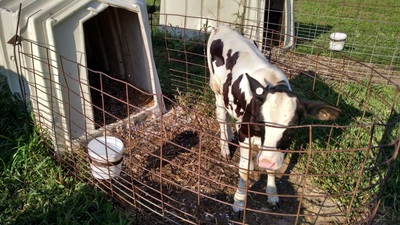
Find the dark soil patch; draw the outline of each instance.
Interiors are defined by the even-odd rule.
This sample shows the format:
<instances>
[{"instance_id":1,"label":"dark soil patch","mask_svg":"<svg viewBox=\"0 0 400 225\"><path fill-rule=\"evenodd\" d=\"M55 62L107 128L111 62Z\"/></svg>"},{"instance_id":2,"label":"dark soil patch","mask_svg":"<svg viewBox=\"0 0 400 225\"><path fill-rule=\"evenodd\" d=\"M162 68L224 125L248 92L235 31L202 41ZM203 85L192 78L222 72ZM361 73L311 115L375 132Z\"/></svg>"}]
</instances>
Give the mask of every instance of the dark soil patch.
<instances>
[{"instance_id":1,"label":"dark soil patch","mask_svg":"<svg viewBox=\"0 0 400 225\"><path fill-rule=\"evenodd\" d=\"M123 81L121 81L115 78L112 78L107 75L90 72L89 74L89 78L93 108L94 119L96 128L102 127L123 119L136 112L138 112L144 107L148 107L154 104L153 96L149 94L146 94Z\"/></svg>"}]
</instances>

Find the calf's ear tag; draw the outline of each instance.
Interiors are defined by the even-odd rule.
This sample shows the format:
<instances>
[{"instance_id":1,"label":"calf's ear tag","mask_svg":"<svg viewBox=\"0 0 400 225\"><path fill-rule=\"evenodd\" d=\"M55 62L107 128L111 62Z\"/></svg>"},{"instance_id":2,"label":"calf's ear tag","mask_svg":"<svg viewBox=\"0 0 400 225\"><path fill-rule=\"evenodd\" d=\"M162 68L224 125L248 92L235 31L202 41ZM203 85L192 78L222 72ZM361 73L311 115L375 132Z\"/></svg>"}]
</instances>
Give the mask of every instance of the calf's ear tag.
<instances>
[{"instance_id":1,"label":"calf's ear tag","mask_svg":"<svg viewBox=\"0 0 400 225\"><path fill-rule=\"evenodd\" d=\"M258 95L262 95L264 91L262 87L258 87L256 90L256 94Z\"/></svg>"}]
</instances>

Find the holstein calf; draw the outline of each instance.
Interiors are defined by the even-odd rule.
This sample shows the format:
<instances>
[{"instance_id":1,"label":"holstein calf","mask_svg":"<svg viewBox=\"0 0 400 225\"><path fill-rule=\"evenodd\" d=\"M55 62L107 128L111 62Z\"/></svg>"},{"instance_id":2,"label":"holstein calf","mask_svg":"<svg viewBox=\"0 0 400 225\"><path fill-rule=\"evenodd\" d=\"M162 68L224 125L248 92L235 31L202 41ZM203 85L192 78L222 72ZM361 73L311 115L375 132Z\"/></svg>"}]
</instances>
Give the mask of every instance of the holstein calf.
<instances>
[{"instance_id":1,"label":"holstein calf","mask_svg":"<svg viewBox=\"0 0 400 225\"><path fill-rule=\"evenodd\" d=\"M290 131L289 126L297 125L302 117L309 116L322 120L328 120L335 119L340 113L340 109L318 101L303 101L294 94L286 77L282 71L268 62L252 40L248 39L226 26L222 26L212 31L207 44L207 55L210 72L210 85L216 97L216 113L217 119L220 123L221 147L221 152L224 157L228 157L230 153L228 142L233 140L232 131L230 125L230 116L237 121L237 129L240 152L239 172L240 178L237 190L234 197L234 210L238 211L242 209L246 195L245 188L248 177L248 171L254 169L253 161L249 151L258 149L256 160L259 168L267 170L268 174L267 186L268 202L274 204L278 203L279 199L276 188L274 171L281 168L284 160L284 154L281 150L289 147Z\"/></svg>"}]
</instances>

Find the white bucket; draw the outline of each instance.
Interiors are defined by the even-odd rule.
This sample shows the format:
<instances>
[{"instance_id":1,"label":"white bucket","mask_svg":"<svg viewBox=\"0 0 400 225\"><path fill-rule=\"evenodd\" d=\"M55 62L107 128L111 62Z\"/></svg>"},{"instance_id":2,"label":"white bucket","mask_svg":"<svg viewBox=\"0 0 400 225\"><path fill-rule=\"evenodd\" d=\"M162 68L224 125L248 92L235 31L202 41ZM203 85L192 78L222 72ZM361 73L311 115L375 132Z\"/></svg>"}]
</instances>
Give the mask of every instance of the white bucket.
<instances>
[{"instance_id":1,"label":"white bucket","mask_svg":"<svg viewBox=\"0 0 400 225\"><path fill-rule=\"evenodd\" d=\"M88 147L89 154L90 160L90 165L93 177L97 179L109 179L119 175L122 169L122 155L124 150L124 146L123 142L119 139L115 137L109 136L102 136L94 139L89 142Z\"/></svg>"},{"instance_id":2,"label":"white bucket","mask_svg":"<svg viewBox=\"0 0 400 225\"><path fill-rule=\"evenodd\" d=\"M347 39L347 35L345 33L341 33L337 32L338 33L332 33L330 36L330 50L339 51L343 50L346 39Z\"/></svg>"}]
</instances>

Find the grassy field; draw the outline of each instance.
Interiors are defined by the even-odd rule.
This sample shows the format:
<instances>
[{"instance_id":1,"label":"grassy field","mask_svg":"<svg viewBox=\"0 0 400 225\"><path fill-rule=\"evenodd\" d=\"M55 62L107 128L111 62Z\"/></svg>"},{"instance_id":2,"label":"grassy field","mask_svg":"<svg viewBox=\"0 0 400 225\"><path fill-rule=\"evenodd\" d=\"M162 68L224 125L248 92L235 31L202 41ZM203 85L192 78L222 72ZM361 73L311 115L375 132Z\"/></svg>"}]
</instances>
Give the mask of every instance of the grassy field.
<instances>
[{"instance_id":1,"label":"grassy field","mask_svg":"<svg viewBox=\"0 0 400 225\"><path fill-rule=\"evenodd\" d=\"M342 96L338 106L342 109L342 115L334 122L345 127L330 128L326 127L316 127L312 129L313 141L311 145L307 143L309 131L301 132L297 131L294 139L307 144L301 144L305 150L312 148L312 160L308 162L308 154L303 154L298 160L297 166L307 170L314 184L331 194L350 193L355 189L357 183L361 190L354 196L344 194L337 199L345 206L350 206L354 208L367 203L371 200L371 196L378 196L381 190L378 184L382 181L382 177L387 176L388 166L378 163L387 160L382 154L383 151L389 157L393 155L394 145L384 147L400 135L400 125L398 115L392 114L391 107L384 103L383 99L395 102L394 96L398 95L398 90L392 86L388 86L380 84L372 84L369 89L371 94L367 100L365 94L368 85L366 81L354 82L347 82L339 87L338 83L334 81L323 81L318 80L314 83L312 79L302 77L291 80L294 91L304 99L311 95L308 90L315 89L314 93L325 101L334 102L339 92ZM400 209L395 200L400 192L398 177L399 165L391 164L395 167L391 176L388 181L379 213L375 222L387 223L391 224L398 221L400 214ZM364 171L361 175L357 172L365 162ZM313 177L312 174L324 174L329 176L322 177ZM400 104L395 104L394 109L400 113ZM321 123L309 119L305 124ZM329 133L329 140L324 136ZM364 102L364 106L362 108L360 102ZM363 109L367 109L366 113L362 113ZM369 151L367 151L368 146L372 146ZM295 145L294 149L299 149Z\"/></svg>"},{"instance_id":2,"label":"grassy field","mask_svg":"<svg viewBox=\"0 0 400 225\"><path fill-rule=\"evenodd\" d=\"M301 53L325 55L330 55L330 52L317 47L320 46L327 48L329 45L329 35L333 32L344 32L348 36L343 53L357 60L370 63L385 65L392 70L400 70L400 16L400 1L390 0L375 1L373 0L350 0L346 1L336 0L295 0L295 21L296 35L300 38L294 50ZM376 221L379 224L398 224L400 221L400 206L398 202L400 191L400 163L397 161L394 165L392 176L388 180ZM389 97L394 96L382 84L375 87L381 93ZM350 95L355 97L362 93L360 89L355 86L349 87ZM379 102L375 102L373 106L377 110L381 108ZM329 186L332 180L327 179L326 186Z\"/></svg>"},{"instance_id":3,"label":"grassy field","mask_svg":"<svg viewBox=\"0 0 400 225\"><path fill-rule=\"evenodd\" d=\"M400 32L399 28L400 24L400 1L390 0L374 1L376 0L351 0L347 1L337 0L322 0L318 1L312 0L295 0L295 20L296 36L302 38L297 42L296 51L307 53L329 55L329 51L325 51L320 48L315 47L315 44L327 48L329 45L329 35L334 32L343 32L347 34L347 38L345 48L343 52L353 58L365 62L370 62L378 64L390 65L393 69L400 70Z\"/></svg>"},{"instance_id":4,"label":"grassy field","mask_svg":"<svg viewBox=\"0 0 400 225\"><path fill-rule=\"evenodd\" d=\"M19 97L11 94L4 79L0 74L0 112L1 116L0 123L0 210L0 225L23 224L131 224L133 220L122 212L114 208L112 202L101 192L85 183L78 182L68 175L68 171L63 170L53 159L46 143L33 123L31 114L26 111L23 103Z\"/></svg>"},{"instance_id":5,"label":"grassy field","mask_svg":"<svg viewBox=\"0 0 400 225\"><path fill-rule=\"evenodd\" d=\"M398 29L400 26L400 1L392 0L384 0L380 1L370 0L294 0L294 8L295 36L298 37L294 51L312 54L335 56L327 49L329 46L329 37L332 32L343 32L347 34L347 39L343 53L357 60L364 62L388 66L392 69L396 70L400 70L400 30ZM154 1L158 7L161 0L146 0L147 4L152 5ZM233 18L238 15L232 15Z\"/></svg>"}]
</instances>

